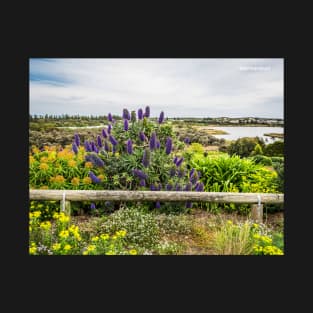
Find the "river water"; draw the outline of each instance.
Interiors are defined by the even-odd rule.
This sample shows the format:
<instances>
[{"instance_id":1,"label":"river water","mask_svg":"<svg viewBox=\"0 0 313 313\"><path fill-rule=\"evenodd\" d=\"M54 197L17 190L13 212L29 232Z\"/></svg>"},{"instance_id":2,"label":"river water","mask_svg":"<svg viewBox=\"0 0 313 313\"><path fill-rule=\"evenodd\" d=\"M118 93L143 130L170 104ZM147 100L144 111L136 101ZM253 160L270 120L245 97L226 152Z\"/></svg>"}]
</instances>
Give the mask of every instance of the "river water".
<instances>
[{"instance_id":1,"label":"river water","mask_svg":"<svg viewBox=\"0 0 313 313\"><path fill-rule=\"evenodd\" d=\"M209 127L209 128L222 130L227 132L229 134L219 135L213 135L217 138L223 138L226 140L235 140L242 137L255 137L257 136L261 138L266 142L264 143L271 143L280 139L276 138L272 139L272 138L268 136L264 136L265 133L278 133L283 134L284 132L284 128L282 127L273 127L251 126L246 126L242 127L238 126L221 126L216 127L212 126L213 127Z\"/></svg>"}]
</instances>

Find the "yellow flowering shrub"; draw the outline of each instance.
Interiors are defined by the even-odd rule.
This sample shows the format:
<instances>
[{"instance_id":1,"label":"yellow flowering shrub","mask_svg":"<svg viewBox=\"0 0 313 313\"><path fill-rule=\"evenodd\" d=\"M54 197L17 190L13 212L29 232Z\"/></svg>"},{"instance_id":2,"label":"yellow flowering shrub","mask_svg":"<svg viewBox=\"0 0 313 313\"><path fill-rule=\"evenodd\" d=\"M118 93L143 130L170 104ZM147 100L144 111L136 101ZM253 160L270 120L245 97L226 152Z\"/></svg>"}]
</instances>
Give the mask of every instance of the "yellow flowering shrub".
<instances>
[{"instance_id":1,"label":"yellow flowering shrub","mask_svg":"<svg viewBox=\"0 0 313 313\"><path fill-rule=\"evenodd\" d=\"M64 214L64 212L54 213L52 221L40 221L41 211L37 211L29 212L29 254L32 255L133 255L137 254L137 251L133 249L130 250L126 248L126 243L123 241L126 234L125 230L116 231L113 235L105 234L101 234L89 238L89 236L83 236L78 226L70 223L70 217Z\"/></svg>"}]
</instances>

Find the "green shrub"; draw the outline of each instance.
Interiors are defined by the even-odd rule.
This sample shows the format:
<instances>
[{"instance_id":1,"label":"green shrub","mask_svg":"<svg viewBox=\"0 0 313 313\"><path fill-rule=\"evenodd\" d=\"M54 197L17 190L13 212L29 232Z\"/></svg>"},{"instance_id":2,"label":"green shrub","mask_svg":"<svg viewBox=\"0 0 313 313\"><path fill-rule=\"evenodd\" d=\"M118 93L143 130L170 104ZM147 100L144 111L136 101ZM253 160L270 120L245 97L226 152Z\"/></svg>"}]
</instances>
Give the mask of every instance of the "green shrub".
<instances>
[{"instance_id":1,"label":"green shrub","mask_svg":"<svg viewBox=\"0 0 313 313\"><path fill-rule=\"evenodd\" d=\"M138 246L142 248L146 248L150 249L158 243L159 239L159 229L158 224L154 216L150 213L146 213L139 209L121 208L110 215L102 218L97 222L96 227L97 232L102 233L106 233L113 234L119 230L125 230L126 232L125 240L129 245Z\"/></svg>"},{"instance_id":2,"label":"green shrub","mask_svg":"<svg viewBox=\"0 0 313 313\"><path fill-rule=\"evenodd\" d=\"M157 220L157 221L160 231L163 235L166 234L170 234L187 235L192 233L193 228L193 224L192 221L185 215L161 214L156 216Z\"/></svg>"},{"instance_id":3,"label":"green shrub","mask_svg":"<svg viewBox=\"0 0 313 313\"><path fill-rule=\"evenodd\" d=\"M260 164L266 166L272 166L272 162L271 158L263 155L256 155L251 158L256 164Z\"/></svg>"},{"instance_id":4,"label":"green shrub","mask_svg":"<svg viewBox=\"0 0 313 313\"><path fill-rule=\"evenodd\" d=\"M229 220L222 224L222 225L218 231L214 235L212 246L216 254L221 255L248 255L252 253L253 249L253 242L251 236L251 230L252 226L250 222L246 221L245 223L236 225L231 221Z\"/></svg>"},{"instance_id":5,"label":"green shrub","mask_svg":"<svg viewBox=\"0 0 313 313\"><path fill-rule=\"evenodd\" d=\"M264 151L264 155L269 156L276 156L280 157L284 156L284 141L279 140L272 143L266 145L263 151Z\"/></svg>"},{"instance_id":6,"label":"green shrub","mask_svg":"<svg viewBox=\"0 0 313 313\"><path fill-rule=\"evenodd\" d=\"M221 156L214 158L207 157L207 158L197 156L190 161L190 163L195 169L201 172L201 180L204 184L205 191L214 192L255 192L273 193L277 192L277 176L276 172L265 168L261 164L256 164L250 159L242 159L238 156ZM219 204L211 203L207 206L213 211L217 211L222 207L230 211L239 210L243 212L248 212L250 206L241 204L237 205L233 204Z\"/></svg>"},{"instance_id":7,"label":"green shrub","mask_svg":"<svg viewBox=\"0 0 313 313\"><path fill-rule=\"evenodd\" d=\"M251 155L251 154L254 150L257 144L259 144L260 148L264 150L265 143L264 142L262 138L256 137L241 137L243 138L239 138L236 140L231 142L227 149L227 151L229 155L233 155L235 154L240 156L241 157L247 157Z\"/></svg>"}]
</instances>

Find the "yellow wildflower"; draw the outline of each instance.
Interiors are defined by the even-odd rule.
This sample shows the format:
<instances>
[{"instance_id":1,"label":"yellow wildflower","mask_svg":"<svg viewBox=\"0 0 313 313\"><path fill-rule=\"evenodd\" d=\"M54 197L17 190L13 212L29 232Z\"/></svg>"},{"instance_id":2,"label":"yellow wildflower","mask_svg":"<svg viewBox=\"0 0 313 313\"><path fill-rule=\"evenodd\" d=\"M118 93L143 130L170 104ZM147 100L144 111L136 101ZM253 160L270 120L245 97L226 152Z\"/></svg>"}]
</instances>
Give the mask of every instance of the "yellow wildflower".
<instances>
[{"instance_id":1,"label":"yellow wildflower","mask_svg":"<svg viewBox=\"0 0 313 313\"><path fill-rule=\"evenodd\" d=\"M95 236L91 238L91 241L96 242L100 239L99 238L98 236Z\"/></svg>"},{"instance_id":2,"label":"yellow wildflower","mask_svg":"<svg viewBox=\"0 0 313 313\"><path fill-rule=\"evenodd\" d=\"M48 160L50 161L54 161L56 158L56 152L55 151L51 151L50 153L49 151Z\"/></svg>"},{"instance_id":3,"label":"yellow wildflower","mask_svg":"<svg viewBox=\"0 0 313 313\"><path fill-rule=\"evenodd\" d=\"M86 162L85 165L86 168L92 168L93 166L92 162Z\"/></svg>"},{"instance_id":4,"label":"yellow wildflower","mask_svg":"<svg viewBox=\"0 0 313 313\"><path fill-rule=\"evenodd\" d=\"M35 254L37 250L36 244L33 242L32 242L30 247L29 248L29 254Z\"/></svg>"},{"instance_id":5,"label":"yellow wildflower","mask_svg":"<svg viewBox=\"0 0 313 313\"><path fill-rule=\"evenodd\" d=\"M34 211L33 213L33 217L36 218L37 218L41 216L41 211Z\"/></svg>"},{"instance_id":6,"label":"yellow wildflower","mask_svg":"<svg viewBox=\"0 0 313 313\"><path fill-rule=\"evenodd\" d=\"M61 212L58 217L58 218L61 223L65 223L69 222L70 218L70 217L66 215L62 212Z\"/></svg>"},{"instance_id":7,"label":"yellow wildflower","mask_svg":"<svg viewBox=\"0 0 313 313\"><path fill-rule=\"evenodd\" d=\"M36 146L32 146L32 152L35 154L40 152L40 151Z\"/></svg>"},{"instance_id":8,"label":"yellow wildflower","mask_svg":"<svg viewBox=\"0 0 313 313\"><path fill-rule=\"evenodd\" d=\"M40 163L39 168L44 171L49 169L49 167L47 163Z\"/></svg>"},{"instance_id":9,"label":"yellow wildflower","mask_svg":"<svg viewBox=\"0 0 313 313\"><path fill-rule=\"evenodd\" d=\"M227 220L227 224L232 225L234 223L230 220Z\"/></svg>"},{"instance_id":10,"label":"yellow wildflower","mask_svg":"<svg viewBox=\"0 0 313 313\"><path fill-rule=\"evenodd\" d=\"M56 251L60 250L61 246L61 244L59 243L55 243L54 245L53 243L52 250Z\"/></svg>"},{"instance_id":11,"label":"yellow wildflower","mask_svg":"<svg viewBox=\"0 0 313 313\"><path fill-rule=\"evenodd\" d=\"M76 167L77 164L75 160L69 160L68 162L68 166L72 167Z\"/></svg>"},{"instance_id":12,"label":"yellow wildflower","mask_svg":"<svg viewBox=\"0 0 313 313\"><path fill-rule=\"evenodd\" d=\"M64 239L68 238L69 235L69 231L67 230L63 230L59 233L59 237L63 238Z\"/></svg>"},{"instance_id":13,"label":"yellow wildflower","mask_svg":"<svg viewBox=\"0 0 313 313\"><path fill-rule=\"evenodd\" d=\"M64 250L67 251L68 251L72 248L71 245L67 244L64 246Z\"/></svg>"},{"instance_id":14,"label":"yellow wildflower","mask_svg":"<svg viewBox=\"0 0 313 313\"><path fill-rule=\"evenodd\" d=\"M34 157L33 156L29 156L29 164L33 164L35 161Z\"/></svg>"},{"instance_id":15,"label":"yellow wildflower","mask_svg":"<svg viewBox=\"0 0 313 313\"><path fill-rule=\"evenodd\" d=\"M109 239L109 235L107 234L101 234L100 237L102 240L106 240Z\"/></svg>"},{"instance_id":16,"label":"yellow wildflower","mask_svg":"<svg viewBox=\"0 0 313 313\"><path fill-rule=\"evenodd\" d=\"M77 177L74 177L71 181L72 185L77 186L79 185L80 181L81 180Z\"/></svg>"},{"instance_id":17,"label":"yellow wildflower","mask_svg":"<svg viewBox=\"0 0 313 313\"><path fill-rule=\"evenodd\" d=\"M45 185L42 186L38 189L45 190L49 189L49 187Z\"/></svg>"},{"instance_id":18,"label":"yellow wildflower","mask_svg":"<svg viewBox=\"0 0 313 313\"><path fill-rule=\"evenodd\" d=\"M110 250L106 252L105 255L116 255L116 253L114 251Z\"/></svg>"},{"instance_id":19,"label":"yellow wildflower","mask_svg":"<svg viewBox=\"0 0 313 313\"><path fill-rule=\"evenodd\" d=\"M60 183L64 183L65 182L65 178L61 175L57 175L56 177L55 175L54 182Z\"/></svg>"},{"instance_id":20,"label":"yellow wildflower","mask_svg":"<svg viewBox=\"0 0 313 313\"><path fill-rule=\"evenodd\" d=\"M101 174L97 176L100 180L104 180L104 176L105 175Z\"/></svg>"},{"instance_id":21,"label":"yellow wildflower","mask_svg":"<svg viewBox=\"0 0 313 313\"><path fill-rule=\"evenodd\" d=\"M119 230L121 231L117 231L115 235L119 237L125 237L126 235L126 231L124 230Z\"/></svg>"},{"instance_id":22,"label":"yellow wildflower","mask_svg":"<svg viewBox=\"0 0 313 313\"><path fill-rule=\"evenodd\" d=\"M132 255L137 255L137 251L135 249L131 249L130 251L129 249L129 254Z\"/></svg>"},{"instance_id":23,"label":"yellow wildflower","mask_svg":"<svg viewBox=\"0 0 313 313\"><path fill-rule=\"evenodd\" d=\"M44 230L49 230L51 227L51 223L49 221L45 221L46 222L43 222L40 224L40 228Z\"/></svg>"},{"instance_id":24,"label":"yellow wildflower","mask_svg":"<svg viewBox=\"0 0 313 313\"><path fill-rule=\"evenodd\" d=\"M35 254L37 249L36 247L30 247L29 250L29 254Z\"/></svg>"},{"instance_id":25,"label":"yellow wildflower","mask_svg":"<svg viewBox=\"0 0 313 313\"><path fill-rule=\"evenodd\" d=\"M88 247L87 245L85 252L84 250L83 255L87 255L93 252L94 250L95 252L96 246L94 245L89 245Z\"/></svg>"},{"instance_id":26,"label":"yellow wildflower","mask_svg":"<svg viewBox=\"0 0 313 313\"><path fill-rule=\"evenodd\" d=\"M87 185L92 183L92 181L90 177L84 177L83 179L83 183Z\"/></svg>"},{"instance_id":27,"label":"yellow wildflower","mask_svg":"<svg viewBox=\"0 0 313 313\"><path fill-rule=\"evenodd\" d=\"M41 157L40 160L41 163L47 163L48 162L48 158L44 156L45 157Z\"/></svg>"}]
</instances>

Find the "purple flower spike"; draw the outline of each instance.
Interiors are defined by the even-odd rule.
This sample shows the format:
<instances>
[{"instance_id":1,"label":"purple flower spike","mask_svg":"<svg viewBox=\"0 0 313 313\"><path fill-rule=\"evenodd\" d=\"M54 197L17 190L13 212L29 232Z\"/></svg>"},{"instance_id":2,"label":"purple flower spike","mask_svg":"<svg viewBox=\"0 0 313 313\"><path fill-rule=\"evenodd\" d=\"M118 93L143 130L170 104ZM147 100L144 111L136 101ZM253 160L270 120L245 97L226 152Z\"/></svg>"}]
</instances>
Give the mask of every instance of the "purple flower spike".
<instances>
[{"instance_id":1,"label":"purple flower spike","mask_svg":"<svg viewBox=\"0 0 313 313\"><path fill-rule=\"evenodd\" d=\"M189 181L189 183L187 183L185 187L185 191L191 191L192 187L192 185Z\"/></svg>"},{"instance_id":2,"label":"purple flower spike","mask_svg":"<svg viewBox=\"0 0 313 313\"><path fill-rule=\"evenodd\" d=\"M142 160L142 164L147 168L149 166L150 162L150 150L146 148L144 151Z\"/></svg>"},{"instance_id":3,"label":"purple flower spike","mask_svg":"<svg viewBox=\"0 0 313 313\"><path fill-rule=\"evenodd\" d=\"M196 172L194 168L193 167L191 171L190 172L190 176L189 174L190 179L189 179L192 184L195 184L196 183L198 179L198 175L197 170Z\"/></svg>"},{"instance_id":4,"label":"purple flower spike","mask_svg":"<svg viewBox=\"0 0 313 313\"><path fill-rule=\"evenodd\" d=\"M204 190L204 186L202 182L197 182L197 184L195 186L195 191L200 192L202 192Z\"/></svg>"},{"instance_id":5,"label":"purple flower spike","mask_svg":"<svg viewBox=\"0 0 313 313\"><path fill-rule=\"evenodd\" d=\"M195 170L193 167L190 172L190 176L188 177L192 177Z\"/></svg>"},{"instance_id":6,"label":"purple flower spike","mask_svg":"<svg viewBox=\"0 0 313 313\"><path fill-rule=\"evenodd\" d=\"M93 203L91 203L90 207L92 210L96 209L96 205Z\"/></svg>"},{"instance_id":7,"label":"purple flower spike","mask_svg":"<svg viewBox=\"0 0 313 313\"><path fill-rule=\"evenodd\" d=\"M106 152L109 152L110 151L108 142L107 141L106 139L104 143L104 148Z\"/></svg>"},{"instance_id":8,"label":"purple flower spike","mask_svg":"<svg viewBox=\"0 0 313 313\"><path fill-rule=\"evenodd\" d=\"M140 170L136 169L134 169L133 172L134 175L141 179L146 179L144 180L148 179L148 177L145 173Z\"/></svg>"},{"instance_id":9,"label":"purple flower spike","mask_svg":"<svg viewBox=\"0 0 313 313\"><path fill-rule=\"evenodd\" d=\"M176 175L176 169L175 168L171 168L170 171L170 176L172 177Z\"/></svg>"},{"instance_id":10,"label":"purple flower spike","mask_svg":"<svg viewBox=\"0 0 313 313\"><path fill-rule=\"evenodd\" d=\"M143 119L143 110L140 108L138 111L138 119L141 120Z\"/></svg>"},{"instance_id":11,"label":"purple flower spike","mask_svg":"<svg viewBox=\"0 0 313 313\"><path fill-rule=\"evenodd\" d=\"M108 121L113 122L112 114L110 112L108 115Z\"/></svg>"},{"instance_id":12,"label":"purple flower spike","mask_svg":"<svg viewBox=\"0 0 313 313\"><path fill-rule=\"evenodd\" d=\"M191 209L192 207L192 202L186 202L186 208L187 208Z\"/></svg>"},{"instance_id":13,"label":"purple flower spike","mask_svg":"<svg viewBox=\"0 0 313 313\"><path fill-rule=\"evenodd\" d=\"M91 150L94 152L98 153L99 152L94 142L91 142Z\"/></svg>"},{"instance_id":14,"label":"purple flower spike","mask_svg":"<svg viewBox=\"0 0 313 313\"><path fill-rule=\"evenodd\" d=\"M72 149L75 154L79 153L78 152L78 148L75 142L72 144Z\"/></svg>"},{"instance_id":15,"label":"purple flower spike","mask_svg":"<svg viewBox=\"0 0 313 313\"><path fill-rule=\"evenodd\" d=\"M75 144L78 146L76 147L80 146L80 138L78 134L76 134L74 135L75 139Z\"/></svg>"},{"instance_id":16,"label":"purple flower spike","mask_svg":"<svg viewBox=\"0 0 313 313\"><path fill-rule=\"evenodd\" d=\"M145 117L149 118L150 116L150 107L148 106L146 106L145 111Z\"/></svg>"},{"instance_id":17,"label":"purple flower spike","mask_svg":"<svg viewBox=\"0 0 313 313\"><path fill-rule=\"evenodd\" d=\"M87 141L84 142L85 149L87 152L91 152L92 150L92 149L89 142Z\"/></svg>"},{"instance_id":18,"label":"purple flower spike","mask_svg":"<svg viewBox=\"0 0 313 313\"><path fill-rule=\"evenodd\" d=\"M97 143L100 148L103 146L102 143L101 137L98 135L97 138Z\"/></svg>"},{"instance_id":19,"label":"purple flower spike","mask_svg":"<svg viewBox=\"0 0 313 313\"><path fill-rule=\"evenodd\" d=\"M91 170L89 173L89 177L91 178L92 182L97 183L95 184L100 184L101 182L101 181Z\"/></svg>"},{"instance_id":20,"label":"purple flower spike","mask_svg":"<svg viewBox=\"0 0 313 313\"><path fill-rule=\"evenodd\" d=\"M172 184L166 184L166 189L167 191L171 191L173 188Z\"/></svg>"},{"instance_id":21,"label":"purple flower spike","mask_svg":"<svg viewBox=\"0 0 313 313\"><path fill-rule=\"evenodd\" d=\"M141 179L139 183L140 186L145 187L146 185L145 179Z\"/></svg>"},{"instance_id":22,"label":"purple flower spike","mask_svg":"<svg viewBox=\"0 0 313 313\"><path fill-rule=\"evenodd\" d=\"M181 191L182 190L181 186L177 183L176 182L175 189L177 191Z\"/></svg>"},{"instance_id":23,"label":"purple flower spike","mask_svg":"<svg viewBox=\"0 0 313 313\"><path fill-rule=\"evenodd\" d=\"M160 149L160 141L158 140L156 140L156 148L159 149Z\"/></svg>"},{"instance_id":24,"label":"purple flower spike","mask_svg":"<svg viewBox=\"0 0 313 313\"><path fill-rule=\"evenodd\" d=\"M150 190L152 191L156 191L156 186L153 184L150 185Z\"/></svg>"},{"instance_id":25,"label":"purple flower spike","mask_svg":"<svg viewBox=\"0 0 313 313\"><path fill-rule=\"evenodd\" d=\"M182 163L184 159L183 157L176 162L176 166L179 167Z\"/></svg>"},{"instance_id":26,"label":"purple flower spike","mask_svg":"<svg viewBox=\"0 0 313 313\"><path fill-rule=\"evenodd\" d=\"M156 133L154 132L153 131L150 139L150 150L154 150L156 147Z\"/></svg>"},{"instance_id":27,"label":"purple flower spike","mask_svg":"<svg viewBox=\"0 0 313 313\"><path fill-rule=\"evenodd\" d=\"M88 156L86 156L86 160L92 162L95 166L100 167L104 167L104 165L105 165L103 161L98 155L93 153Z\"/></svg>"},{"instance_id":28,"label":"purple flower spike","mask_svg":"<svg viewBox=\"0 0 313 313\"><path fill-rule=\"evenodd\" d=\"M155 208L159 209L160 207L161 206L159 201L157 201L155 205Z\"/></svg>"},{"instance_id":29,"label":"purple flower spike","mask_svg":"<svg viewBox=\"0 0 313 313\"><path fill-rule=\"evenodd\" d=\"M163 110L160 114L158 122L159 124L163 123L164 119L164 113Z\"/></svg>"},{"instance_id":30,"label":"purple flower spike","mask_svg":"<svg viewBox=\"0 0 313 313\"><path fill-rule=\"evenodd\" d=\"M102 136L105 138L109 137L108 136L106 129L102 129Z\"/></svg>"},{"instance_id":31,"label":"purple flower spike","mask_svg":"<svg viewBox=\"0 0 313 313\"><path fill-rule=\"evenodd\" d=\"M127 119L124 119L124 130L127 131L128 131L129 126L128 121Z\"/></svg>"},{"instance_id":32,"label":"purple flower spike","mask_svg":"<svg viewBox=\"0 0 313 313\"><path fill-rule=\"evenodd\" d=\"M187 136L184 140L184 141L186 144L190 144L190 140Z\"/></svg>"},{"instance_id":33,"label":"purple flower spike","mask_svg":"<svg viewBox=\"0 0 313 313\"><path fill-rule=\"evenodd\" d=\"M178 177L182 178L183 177L185 176L185 170L181 169L179 169L178 172Z\"/></svg>"},{"instance_id":34,"label":"purple flower spike","mask_svg":"<svg viewBox=\"0 0 313 313\"><path fill-rule=\"evenodd\" d=\"M128 154L132 154L133 152L132 142L130 138L127 142L127 152Z\"/></svg>"},{"instance_id":35,"label":"purple flower spike","mask_svg":"<svg viewBox=\"0 0 313 313\"><path fill-rule=\"evenodd\" d=\"M128 110L124 108L123 110L122 117L123 119L127 119L127 112Z\"/></svg>"},{"instance_id":36,"label":"purple flower spike","mask_svg":"<svg viewBox=\"0 0 313 313\"><path fill-rule=\"evenodd\" d=\"M110 123L108 126L108 134L111 134L112 125Z\"/></svg>"},{"instance_id":37,"label":"purple flower spike","mask_svg":"<svg viewBox=\"0 0 313 313\"><path fill-rule=\"evenodd\" d=\"M173 158L173 163L175 163L175 165L178 159L178 157L176 155L174 159Z\"/></svg>"},{"instance_id":38,"label":"purple flower spike","mask_svg":"<svg viewBox=\"0 0 313 313\"><path fill-rule=\"evenodd\" d=\"M145 140L145 135L143 131L140 131L139 136L140 140L144 142Z\"/></svg>"},{"instance_id":39,"label":"purple flower spike","mask_svg":"<svg viewBox=\"0 0 313 313\"><path fill-rule=\"evenodd\" d=\"M116 139L111 135L109 135L109 139L113 146L116 146L118 143Z\"/></svg>"},{"instance_id":40,"label":"purple flower spike","mask_svg":"<svg viewBox=\"0 0 313 313\"><path fill-rule=\"evenodd\" d=\"M169 137L168 136L166 143L166 154L170 155L169 154L171 153L172 147L172 139Z\"/></svg>"}]
</instances>

